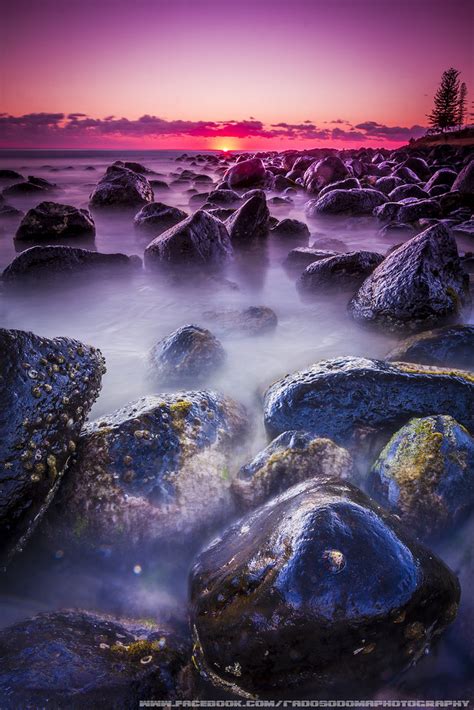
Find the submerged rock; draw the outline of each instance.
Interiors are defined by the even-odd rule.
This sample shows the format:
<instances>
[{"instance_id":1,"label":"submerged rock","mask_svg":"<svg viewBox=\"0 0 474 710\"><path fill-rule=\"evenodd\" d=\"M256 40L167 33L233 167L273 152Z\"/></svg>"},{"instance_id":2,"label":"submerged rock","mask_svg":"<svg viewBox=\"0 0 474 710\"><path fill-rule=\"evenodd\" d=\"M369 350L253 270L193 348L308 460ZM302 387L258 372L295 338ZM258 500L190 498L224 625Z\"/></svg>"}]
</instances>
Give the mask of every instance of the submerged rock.
<instances>
[{"instance_id":1,"label":"submerged rock","mask_svg":"<svg viewBox=\"0 0 474 710\"><path fill-rule=\"evenodd\" d=\"M15 170L7 169L0 169L0 180L3 181L9 181L22 180L24 179L22 175L16 171Z\"/></svg>"},{"instance_id":2,"label":"submerged rock","mask_svg":"<svg viewBox=\"0 0 474 710\"><path fill-rule=\"evenodd\" d=\"M133 709L141 698L171 700L181 696L180 674L187 661L190 646L183 633L165 626L128 620L121 621L83 611L61 611L42 614L0 631L0 693L2 697L2 707L6 710L29 710L48 707L66 707L77 710L95 707Z\"/></svg>"},{"instance_id":3,"label":"submerged rock","mask_svg":"<svg viewBox=\"0 0 474 710\"><path fill-rule=\"evenodd\" d=\"M444 367L454 367L463 369L474 370L474 325L454 325L420 333L401 342L387 355L387 360L404 361Z\"/></svg>"},{"instance_id":4,"label":"submerged rock","mask_svg":"<svg viewBox=\"0 0 474 710\"><path fill-rule=\"evenodd\" d=\"M135 269L142 261L136 256L130 257L120 253L110 254L105 254L78 248L63 246L35 246L24 251L7 266L2 275L2 280L9 283L21 281L28 279L43 281L44 277L68 277L73 274L92 269L111 270Z\"/></svg>"},{"instance_id":5,"label":"submerged rock","mask_svg":"<svg viewBox=\"0 0 474 710\"><path fill-rule=\"evenodd\" d=\"M153 375L164 384L169 385L199 384L205 381L223 366L226 359L226 354L221 344L209 330L193 325L184 325L156 344L152 350L151 357Z\"/></svg>"},{"instance_id":6,"label":"submerged rock","mask_svg":"<svg viewBox=\"0 0 474 710\"><path fill-rule=\"evenodd\" d=\"M95 237L95 224L88 210L84 209L79 209L74 206L45 201L28 211L22 220L14 238L18 240L30 240L45 241L58 239L80 237Z\"/></svg>"},{"instance_id":7,"label":"submerged rock","mask_svg":"<svg viewBox=\"0 0 474 710\"><path fill-rule=\"evenodd\" d=\"M26 194L33 194L47 192L51 192L57 190L57 185L44 179L32 176L28 176L27 181L14 184L4 189L2 194L5 196L20 196Z\"/></svg>"},{"instance_id":8,"label":"submerged rock","mask_svg":"<svg viewBox=\"0 0 474 710\"><path fill-rule=\"evenodd\" d=\"M413 419L392 437L373 466L369 479L369 491L384 507L400 516L404 524L422 539L437 537L464 520L474 508L474 440L466 429L449 416L440 415L417 419Z\"/></svg>"},{"instance_id":9,"label":"submerged rock","mask_svg":"<svg viewBox=\"0 0 474 710\"><path fill-rule=\"evenodd\" d=\"M152 202L144 206L136 215L134 219L134 226L139 229L153 232L157 236L163 232L174 226L188 217L187 213L179 209L160 202Z\"/></svg>"},{"instance_id":10,"label":"submerged rock","mask_svg":"<svg viewBox=\"0 0 474 710\"><path fill-rule=\"evenodd\" d=\"M278 320L274 311L268 307L262 306L252 306L243 310L208 311L203 314L206 319L212 323L213 328L217 330L220 334L236 334L244 336L256 336L268 333L274 330L278 324Z\"/></svg>"},{"instance_id":11,"label":"submerged rock","mask_svg":"<svg viewBox=\"0 0 474 710\"><path fill-rule=\"evenodd\" d=\"M360 322L382 326L391 330L424 329L459 319L465 306L470 304L467 274L463 271L454 238L443 224L437 224L414 237L390 254L385 259L366 280L349 304L349 310L353 318Z\"/></svg>"},{"instance_id":12,"label":"submerged rock","mask_svg":"<svg viewBox=\"0 0 474 710\"><path fill-rule=\"evenodd\" d=\"M265 182L266 174L264 164L260 158L255 158L242 161L229 168L224 177L224 180L230 188L251 187L261 186Z\"/></svg>"},{"instance_id":13,"label":"submerged rock","mask_svg":"<svg viewBox=\"0 0 474 710\"><path fill-rule=\"evenodd\" d=\"M83 423L100 389L102 375L105 370L103 357L99 351L69 338L48 339L23 331L1 329L0 334L1 370L0 375L1 388L0 393L0 565L5 565L14 554L22 549L53 497L58 487L66 464L75 447Z\"/></svg>"},{"instance_id":14,"label":"submerged rock","mask_svg":"<svg viewBox=\"0 0 474 710\"><path fill-rule=\"evenodd\" d=\"M189 541L199 532L206 531L226 517L233 508L230 469L237 449L243 442L247 433L247 422L245 409L232 400L211 391L191 391L145 397L87 426L79 439L75 458L68 470L47 521L47 535L53 542L59 538L66 544L84 549L100 550L103 545L125 549L152 546L156 543L177 547Z\"/></svg>"},{"instance_id":15,"label":"submerged rock","mask_svg":"<svg viewBox=\"0 0 474 710\"><path fill-rule=\"evenodd\" d=\"M321 291L347 289L353 291L359 287L367 276L384 260L383 255L373 252L359 251L336 255L320 260L314 261L307 266L301 275L298 285L302 292L309 293L317 293Z\"/></svg>"},{"instance_id":16,"label":"submerged rock","mask_svg":"<svg viewBox=\"0 0 474 710\"><path fill-rule=\"evenodd\" d=\"M316 438L304 431L287 431L276 438L248 464L242 467L232 486L233 492L241 508L254 508L286 490L292 486L309 478L327 476L345 479L350 479L353 473L353 462L349 452L333 443L330 439Z\"/></svg>"},{"instance_id":17,"label":"submerged rock","mask_svg":"<svg viewBox=\"0 0 474 710\"><path fill-rule=\"evenodd\" d=\"M310 247L298 247L290 251L283 263L284 267L290 272L301 272L309 265L315 262L339 255L334 251L321 250Z\"/></svg>"},{"instance_id":18,"label":"submerged rock","mask_svg":"<svg viewBox=\"0 0 474 710\"><path fill-rule=\"evenodd\" d=\"M264 400L264 417L266 429L270 436L274 437L287 430L302 429L343 444L350 442L358 428L374 428L402 425L411 417L442 413L449 414L468 428L474 426L474 379L468 372L403 363L391 363L363 358L343 357L320 362L307 369L291 374L276 382L267 390Z\"/></svg>"},{"instance_id":19,"label":"submerged rock","mask_svg":"<svg viewBox=\"0 0 474 710\"><path fill-rule=\"evenodd\" d=\"M254 193L248 200L228 218L225 224L229 233L231 241L234 246L248 246L259 240L264 238L268 235L270 214L268 208L264 192L259 190Z\"/></svg>"},{"instance_id":20,"label":"submerged rock","mask_svg":"<svg viewBox=\"0 0 474 710\"><path fill-rule=\"evenodd\" d=\"M140 206L153 201L153 190L147 179L141 174L124 167L112 165L108 169L93 191L90 197L90 205L95 208L106 207L120 207L127 208Z\"/></svg>"},{"instance_id":21,"label":"submerged rock","mask_svg":"<svg viewBox=\"0 0 474 710\"><path fill-rule=\"evenodd\" d=\"M147 247L145 251L145 264L150 267L161 264L176 265L185 264L193 266L204 265L219 266L229 259L233 252L228 232L225 225L219 220L203 210L198 210L193 215L182 221L153 240Z\"/></svg>"},{"instance_id":22,"label":"submerged rock","mask_svg":"<svg viewBox=\"0 0 474 710\"><path fill-rule=\"evenodd\" d=\"M312 479L295 486L231 526L199 553L190 575L191 617L195 637L194 662L215 686L253 697L275 697L283 692L292 695L317 687L319 692L339 692L357 685L367 689L383 684L422 658L434 639L455 619L460 594L458 580L435 555L408 537L403 526L358 489L336 479Z\"/></svg>"},{"instance_id":23,"label":"submerged rock","mask_svg":"<svg viewBox=\"0 0 474 710\"><path fill-rule=\"evenodd\" d=\"M367 188L362 189L338 190L332 190L316 200L307 203L306 208L306 213L310 218L320 214L325 215L352 214L350 215L371 215L374 208L384 204L387 200L386 196L381 192Z\"/></svg>"}]
</instances>

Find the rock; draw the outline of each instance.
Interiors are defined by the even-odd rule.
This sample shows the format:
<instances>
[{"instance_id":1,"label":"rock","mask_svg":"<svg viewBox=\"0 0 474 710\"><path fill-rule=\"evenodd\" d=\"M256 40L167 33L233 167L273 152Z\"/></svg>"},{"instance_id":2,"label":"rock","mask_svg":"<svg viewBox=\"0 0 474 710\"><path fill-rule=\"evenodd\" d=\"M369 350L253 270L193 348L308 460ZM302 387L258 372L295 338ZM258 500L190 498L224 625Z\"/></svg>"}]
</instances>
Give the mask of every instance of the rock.
<instances>
[{"instance_id":1,"label":"rock","mask_svg":"<svg viewBox=\"0 0 474 710\"><path fill-rule=\"evenodd\" d=\"M443 367L453 367L470 370L474 370L474 325L454 325L420 333L401 342L387 355L387 360L394 361L414 362L427 365L433 365Z\"/></svg>"},{"instance_id":2,"label":"rock","mask_svg":"<svg viewBox=\"0 0 474 710\"><path fill-rule=\"evenodd\" d=\"M313 261L306 267L301 276L298 285L303 292L310 293L317 293L333 289L339 290L343 289L353 291L359 287L365 279L384 259L383 255L374 252L362 251L356 251L329 257L325 259Z\"/></svg>"},{"instance_id":3,"label":"rock","mask_svg":"<svg viewBox=\"0 0 474 710\"><path fill-rule=\"evenodd\" d=\"M145 397L87 426L78 442L76 456L65 477L57 498L48 516L46 535L54 545L59 538L68 547L99 552L105 546L125 553L138 549L178 548L193 541L198 534L205 534L231 514L233 507L230 470L239 447L247 435L247 418L244 408L232 400L210 391L185 391Z\"/></svg>"},{"instance_id":4,"label":"rock","mask_svg":"<svg viewBox=\"0 0 474 710\"><path fill-rule=\"evenodd\" d=\"M236 310L214 311L208 311L203 314L206 319L212 323L212 327L218 332L223 335L228 335L255 336L265 334L274 330L278 323L277 316L273 310L264 306L252 306L241 311Z\"/></svg>"},{"instance_id":5,"label":"rock","mask_svg":"<svg viewBox=\"0 0 474 710\"><path fill-rule=\"evenodd\" d=\"M426 183L424 187L424 191L429 192L435 185L444 185L451 186L455 180L456 176L456 172L454 170L447 168L443 168L436 171Z\"/></svg>"},{"instance_id":6,"label":"rock","mask_svg":"<svg viewBox=\"0 0 474 710\"><path fill-rule=\"evenodd\" d=\"M405 223L393 221L394 222L389 222L379 229L378 232L382 237L389 236L397 236L397 233L404 234L404 236L413 236L416 230L413 225ZM397 244L395 248L391 248L390 252L394 251L401 244Z\"/></svg>"},{"instance_id":7,"label":"rock","mask_svg":"<svg viewBox=\"0 0 474 710\"><path fill-rule=\"evenodd\" d=\"M206 203L203 207L203 209L216 218L223 222L225 222L231 215L235 213L235 208L213 208L210 204Z\"/></svg>"},{"instance_id":8,"label":"rock","mask_svg":"<svg viewBox=\"0 0 474 710\"><path fill-rule=\"evenodd\" d=\"M14 184L4 189L2 193L5 196L20 196L25 194L29 194L55 191L57 189L57 185L41 178L37 178L29 175L27 181Z\"/></svg>"},{"instance_id":9,"label":"rock","mask_svg":"<svg viewBox=\"0 0 474 710\"><path fill-rule=\"evenodd\" d=\"M464 236L471 237L469 238L474 238L474 219L469 219L469 220L453 226L452 230L455 235Z\"/></svg>"},{"instance_id":10,"label":"rock","mask_svg":"<svg viewBox=\"0 0 474 710\"><path fill-rule=\"evenodd\" d=\"M95 237L95 224L88 210L84 209L79 209L74 206L45 201L30 209L22 220L15 235L16 240L30 240L43 241L81 237Z\"/></svg>"},{"instance_id":11,"label":"rock","mask_svg":"<svg viewBox=\"0 0 474 710\"><path fill-rule=\"evenodd\" d=\"M262 185L265 181L266 177L266 173L264 165L261 159L257 158L241 161L230 168L224 175L224 180L230 188L254 187Z\"/></svg>"},{"instance_id":12,"label":"rock","mask_svg":"<svg viewBox=\"0 0 474 710\"><path fill-rule=\"evenodd\" d=\"M8 204L2 202L0 205L0 219L7 219L5 220L20 218L24 217L24 213L20 210Z\"/></svg>"},{"instance_id":13,"label":"rock","mask_svg":"<svg viewBox=\"0 0 474 710\"><path fill-rule=\"evenodd\" d=\"M157 236L182 221L188 217L187 213L179 209L160 202L153 202L145 205L136 215L134 219L134 226L139 229L153 232Z\"/></svg>"},{"instance_id":14,"label":"rock","mask_svg":"<svg viewBox=\"0 0 474 710\"><path fill-rule=\"evenodd\" d=\"M403 424L412 417L441 413L451 415L468 428L474 425L473 397L474 393L474 380L469 373L459 370L437 368L407 363L392 363L364 358L342 357L317 363L309 368L289 375L274 383L267 391L264 398L264 421L269 436L274 437L288 430L302 429L344 445L351 441L359 428L395 427Z\"/></svg>"},{"instance_id":15,"label":"rock","mask_svg":"<svg viewBox=\"0 0 474 710\"><path fill-rule=\"evenodd\" d=\"M328 439L316 438L303 431L287 431L276 438L248 464L242 467L232 485L232 489L240 508L251 509L282 493L292 486L312 477L331 477L349 479L353 476L353 462L349 453Z\"/></svg>"},{"instance_id":16,"label":"rock","mask_svg":"<svg viewBox=\"0 0 474 710\"><path fill-rule=\"evenodd\" d=\"M470 195L474 195L474 160L471 160L461 171L452 184L452 191L456 191L462 194Z\"/></svg>"},{"instance_id":17,"label":"rock","mask_svg":"<svg viewBox=\"0 0 474 710\"><path fill-rule=\"evenodd\" d=\"M374 186L375 189L387 195L391 192L396 188L404 184L401 178L390 176L384 176L377 179Z\"/></svg>"},{"instance_id":18,"label":"rock","mask_svg":"<svg viewBox=\"0 0 474 710\"><path fill-rule=\"evenodd\" d=\"M265 195L263 191L260 191L252 196L232 215L228 219L225 224L229 233L231 242L235 246L248 246L257 241L264 238L268 235L270 215L266 201Z\"/></svg>"},{"instance_id":19,"label":"rock","mask_svg":"<svg viewBox=\"0 0 474 710\"><path fill-rule=\"evenodd\" d=\"M319 237L311 244L311 248L322 250L333 250L336 252L346 252L350 251L349 247L345 242L341 240L336 238L323 237Z\"/></svg>"},{"instance_id":20,"label":"rock","mask_svg":"<svg viewBox=\"0 0 474 710\"><path fill-rule=\"evenodd\" d=\"M417 185L415 184L406 184L397 187L391 191L388 195L388 199L393 202L398 202L403 199L414 197L418 199L423 199L428 198L428 193Z\"/></svg>"},{"instance_id":21,"label":"rock","mask_svg":"<svg viewBox=\"0 0 474 710\"><path fill-rule=\"evenodd\" d=\"M287 177L281 175L277 175L273 182L273 189L278 192L282 192L288 189L288 188L292 188L297 187L297 183Z\"/></svg>"},{"instance_id":22,"label":"rock","mask_svg":"<svg viewBox=\"0 0 474 710\"><path fill-rule=\"evenodd\" d=\"M310 235L310 231L305 223L295 219L287 218L278 222L276 226L271 229L271 234L278 237L308 241Z\"/></svg>"},{"instance_id":23,"label":"rock","mask_svg":"<svg viewBox=\"0 0 474 710\"><path fill-rule=\"evenodd\" d=\"M304 186L309 193L317 193L328 184L345 179L351 176L349 171L341 159L336 156L328 156L320 160L312 163L305 171L303 179Z\"/></svg>"},{"instance_id":24,"label":"rock","mask_svg":"<svg viewBox=\"0 0 474 710\"><path fill-rule=\"evenodd\" d=\"M418 201L404 204L400 204L397 214L396 219L403 223L409 223L414 222L423 218L437 218L441 217L441 209L438 203L434 200L419 200Z\"/></svg>"},{"instance_id":25,"label":"rock","mask_svg":"<svg viewBox=\"0 0 474 710\"><path fill-rule=\"evenodd\" d=\"M66 277L92 269L111 270L135 269L142 261L137 257L130 257L120 253L110 254L105 254L78 248L63 246L35 246L24 251L11 262L3 272L2 277L3 282L14 283L21 282L26 279L33 279L43 283L45 278L58 277L62 280Z\"/></svg>"},{"instance_id":26,"label":"rock","mask_svg":"<svg viewBox=\"0 0 474 710\"><path fill-rule=\"evenodd\" d=\"M149 180L149 183L152 188L154 192L159 192L168 191L170 190L169 185L165 182L167 181L159 180Z\"/></svg>"},{"instance_id":27,"label":"rock","mask_svg":"<svg viewBox=\"0 0 474 710\"><path fill-rule=\"evenodd\" d=\"M434 640L455 618L460 597L459 584L452 572L431 552L412 540L395 518L350 484L333 479L312 479L293 487L228 528L198 555L190 577L191 619L195 637L194 662L215 686L259 698L289 697L314 692L348 696L356 685L371 695L375 686L382 686L423 657Z\"/></svg>"},{"instance_id":28,"label":"rock","mask_svg":"<svg viewBox=\"0 0 474 710\"><path fill-rule=\"evenodd\" d=\"M338 255L337 252L333 252L325 250L320 250L309 247L298 247L289 252L283 264L286 269L290 271L303 271L309 264Z\"/></svg>"},{"instance_id":29,"label":"rock","mask_svg":"<svg viewBox=\"0 0 474 710\"><path fill-rule=\"evenodd\" d=\"M332 190L316 200L308 202L305 208L306 214L310 217L314 217L318 215L334 215L343 214L360 215L371 214L374 208L384 204L387 200L386 196L382 193L371 189L352 189L350 190Z\"/></svg>"},{"instance_id":30,"label":"rock","mask_svg":"<svg viewBox=\"0 0 474 710\"><path fill-rule=\"evenodd\" d=\"M113 163L113 167L125 168L134 172L138 174L153 174L154 171L147 168L142 164L137 162L129 161L124 161L118 160Z\"/></svg>"},{"instance_id":31,"label":"rock","mask_svg":"<svg viewBox=\"0 0 474 710\"><path fill-rule=\"evenodd\" d=\"M3 181L11 181L22 180L24 179L22 175L16 171L15 170L7 169L0 169L0 180Z\"/></svg>"},{"instance_id":32,"label":"rock","mask_svg":"<svg viewBox=\"0 0 474 710\"><path fill-rule=\"evenodd\" d=\"M194 214L155 238L147 247L145 251L145 263L149 268L160 264L177 265L185 264L193 266L204 265L219 266L232 257L232 247L226 227L222 222L203 210L198 210Z\"/></svg>"},{"instance_id":33,"label":"rock","mask_svg":"<svg viewBox=\"0 0 474 710\"><path fill-rule=\"evenodd\" d=\"M386 202L386 203L374 208L373 213L374 216L381 221L386 223L395 222L400 222L398 216L401 204L397 202ZM407 198L410 199L415 199L413 198Z\"/></svg>"},{"instance_id":34,"label":"rock","mask_svg":"<svg viewBox=\"0 0 474 710\"><path fill-rule=\"evenodd\" d=\"M222 345L210 331L194 325L185 325L158 342L152 349L151 358L153 375L166 386L175 385L181 386L186 384L191 385L201 384L215 374L225 363L226 355Z\"/></svg>"},{"instance_id":35,"label":"rock","mask_svg":"<svg viewBox=\"0 0 474 710\"><path fill-rule=\"evenodd\" d=\"M153 202L153 190L147 179L142 175L126 168L112 165L108 169L93 191L90 197L90 205L95 208L108 207L128 208L141 206L147 203Z\"/></svg>"},{"instance_id":36,"label":"rock","mask_svg":"<svg viewBox=\"0 0 474 710\"><path fill-rule=\"evenodd\" d=\"M204 204L208 199L211 193L207 192L203 192L205 193L200 193L192 194L189 200L189 204L192 206L200 206Z\"/></svg>"},{"instance_id":37,"label":"rock","mask_svg":"<svg viewBox=\"0 0 474 710\"><path fill-rule=\"evenodd\" d=\"M418 183L420 180L418 176L414 171L407 167L402 166L393 171L393 176L401 178L405 183Z\"/></svg>"},{"instance_id":38,"label":"rock","mask_svg":"<svg viewBox=\"0 0 474 710\"><path fill-rule=\"evenodd\" d=\"M0 631L0 693L2 697L2 707L6 710L67 707L73 710L83 710L94 707L130 709L136 707L138 698L156 698L172 700L180 696L180 674L187 661L189 643L183 633L166 626L127 620L121 621L83 611L62 611L42 614Z\"/></svg>"},{"instance_id":39,"label":"rock","mask_svg":"<svg viewBox=\"0 0 474 710\"><path fill-rule=\"evenodd\" d=\"M332 190L339 189L360 189L361 185L358 179L353 177L350 177L343 180L331 183L322 188L318 194L318 197L322 197L326 194Z\"/></svg>"},{"instance_id":40,"label":"rock","mask_svg":"<svg viewBox=\"0 0 474 710\"><path fill-rule=\"evenodd\" d=\"M463 521L474 508L474 440L466 429L449 416L440 415L413 419L392 437L371 469L369 480L369 493L388 510L398 515L406 526L422 539L427 540L434 537L439 537Z\"/></svg>"},{"instance_id":41,"label":"rock","mask_svg":"<svg viewBox=\"0 0 474 710\"><path fill-rule=\"evenodd\" d=\"M411 156L403 162L402 167L406 167L415 173L420 180L427 180L430 176L430 169L427 162L423 158L415 156Z\"/></svg>"},{"instance_id":42,"label":"rock","mask_svg":"<svg viewBox=\"0 0 474 710\"><path fill-rule=\"evenodd\" d=\"M349 311L354 319L360 322L384 327L390 330L420 330L445 324L460 318L464 307L470 304L468 277L462 268L454 238L442 224L437 224L414 237L390 254L366 280L349 304Z\"/></svg>"},{"instance_id":43,"label":"rock","mask_svg":"<svg viewBox=\"0 0 474 710\"><path fill-rule=\"evenodd\" d=\"M102 375L105 370L104 361L100 352L77 341L66 338L46 339L25 331L0 329L1 372L0 411L0 566L6 565L13 555L22 549L53 497L59 485L66 464L75 447L83 423L100 389Z\"/></svg>"},{"instance_id":44,"label":"rock","mask_svg":"<svg viewBox=\"0 0 474 710\"><path fill-rule=\"evenodd\" d=\"M241 198L238 193L233 190L227 189L219 189L212 192L208 195L207 201L214 205L225 206L233 206L238 204L241 202Z\"/></svg>"}]
</instances>

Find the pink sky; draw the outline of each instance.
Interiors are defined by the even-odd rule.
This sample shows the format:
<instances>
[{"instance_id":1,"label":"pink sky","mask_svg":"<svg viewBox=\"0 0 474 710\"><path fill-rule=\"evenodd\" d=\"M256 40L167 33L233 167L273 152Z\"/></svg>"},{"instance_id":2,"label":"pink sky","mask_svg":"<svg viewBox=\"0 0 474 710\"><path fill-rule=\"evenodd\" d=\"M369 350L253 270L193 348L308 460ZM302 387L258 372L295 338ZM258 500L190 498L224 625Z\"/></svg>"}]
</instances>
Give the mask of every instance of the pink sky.
<instances>
[{"instance_id":1,"label":"pink sky","mask_svg":"<svg viewBox=\"0 0 474 710\"><path fill-rule=\"evenodd\" d=\"M452 65L459 69L470 90L474 91L472 30L474 4L466 0L233 0L4 0L0 33L0 147L242 148L271 148L374 145L398 145L421 133L442 71ZM84 114L68 120L71 113Z\"/></svg>"}]
</instances>

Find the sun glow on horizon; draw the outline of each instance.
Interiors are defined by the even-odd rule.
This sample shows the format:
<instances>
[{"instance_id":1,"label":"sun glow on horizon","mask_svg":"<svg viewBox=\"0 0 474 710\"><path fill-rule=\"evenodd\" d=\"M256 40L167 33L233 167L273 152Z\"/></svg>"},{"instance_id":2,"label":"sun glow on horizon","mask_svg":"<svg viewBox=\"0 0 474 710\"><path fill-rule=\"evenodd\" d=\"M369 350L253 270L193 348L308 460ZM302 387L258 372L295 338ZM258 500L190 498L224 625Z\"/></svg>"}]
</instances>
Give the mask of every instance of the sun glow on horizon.
<instances>
[{"instance_id":1,"label":"sun glow on horizon","mask_svg":"<svg viewBox=\"0 0 474 710\"><path fill-rule=\"evenodd\" d=\"M233 150L237 150L238 146L235 139L231 138L228 138L219 138L215 143L214 148L223 152L226 153Z\"/></svg>"}]
</instances>

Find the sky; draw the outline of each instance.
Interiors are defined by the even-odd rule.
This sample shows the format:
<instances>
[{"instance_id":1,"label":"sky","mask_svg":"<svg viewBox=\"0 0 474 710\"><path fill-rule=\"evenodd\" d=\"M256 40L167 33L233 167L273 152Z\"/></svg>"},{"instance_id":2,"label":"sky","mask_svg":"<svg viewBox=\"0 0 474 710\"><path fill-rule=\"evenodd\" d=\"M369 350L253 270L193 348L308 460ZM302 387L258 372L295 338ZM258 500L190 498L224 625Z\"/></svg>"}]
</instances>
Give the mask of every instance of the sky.
<instances>
[{"instance_id":1,"label":"sky","mask_svg":"<svg viewBox=\"0 0 474 710\"><path fill-rule=\"evenodd\" d=\"M0 35L0 147L63 148L301 149L322 146L399 145L423 134L441 73L452 65L460 70L469 90L474 92L473 26L474 2L465 0L2 0Z\"/></svg>"}]
</instances>

